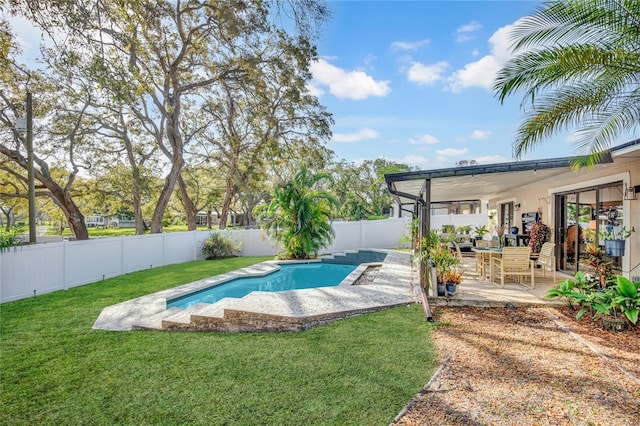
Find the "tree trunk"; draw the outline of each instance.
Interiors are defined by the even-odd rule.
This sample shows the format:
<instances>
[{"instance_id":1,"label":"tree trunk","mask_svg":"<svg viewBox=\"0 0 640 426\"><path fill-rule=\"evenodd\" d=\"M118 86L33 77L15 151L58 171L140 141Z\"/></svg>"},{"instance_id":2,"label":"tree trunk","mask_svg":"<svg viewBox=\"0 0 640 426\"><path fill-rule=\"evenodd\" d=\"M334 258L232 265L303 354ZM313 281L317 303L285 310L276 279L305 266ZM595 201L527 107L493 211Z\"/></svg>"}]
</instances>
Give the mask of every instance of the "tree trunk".
<instances>
[{"instance_id":1,"label":"tree trunk","mask_svg":"<svg viewBox=\"0 0 640 426\"><path fill-rule=\"evenodd\" d=\"M166 176L164 184L154 211L151 226L151 233L162 233L163 229L163 217L179 177L182 166L182 158L180 158L180 162L178 163L174 161L171 168L170 173Z\"/></svg>"},{"instance_id":2,"label":"tree trunk","mask_svg":"<svg viewBox=\"0 0 640 426\"><path fill-rule=\"evenodd\" d=\"M236 192L236 189L234 185L231 177L227 177L225 187L225 194L221 211L219 229L221 230L226 229L227 221L230 209L231 203Z\"/></svg>"},{"instance_id":3,"label":"tree trunk","mask_svg":"<svg viewBox=\"0 0 640 426\"><path fill-rule=\"evenodd\" d=\"M9 232L13 223L12 218L12 213L13 207L8 210L6 210L2 209L3 212L6 218L6 222L5 229L6 232Z\"/></svg>"},{"instance_id":4,"label":"tree trunk","mask_svg":"<svg viewBox=\"0 0 640 426\"><path fill-rule=\"evenodd\" d=\"M62 210L66 218L71 230L75 236L76 240L85 240L89 239L88 231L86 225L84 217L77 206L73 201L70 194L66 190L63 194L59 194L53 199Z\"/></svg>"},{"instance_id":5,"label":"tree trunk","mask_svg":"<svg viewBox=\"0 0 640 426\"><path fill-rule=\"evenodd\" d=\"M132 191L133 199L133 209L135 224L136 235L143 235L146 227L143 216L141 202L140 175L138 167L133 166L133 187Z\"/></svg>"},{"instance_id":6,"label":"tree trunk","mask_svg":"<svg viewBox=\"0 0 640 426\"><path fill-rule=\"evenodd\" d=\"M186 184L181 176L178 178L178 182L181 194L181 199L184 207L187 220L188 230L192 231L196 230L196 216L197 212L194 204L188 193Z\"/></svg>"},{"instance_id":7,"label":"tree trunk","mask_svg":"<svg viewBox=\"0 0 640 426\"><path fill-rule=\"evenodd\" d=\"M180 177L181 172L184 165L183 148L183 144L179 130L179 118L180 114L179 99L175 99L175 103L170 102L170 106L174 109L171 117L166 121L167 138L172 148L171 163L171 169L165 180L159 199L154 210L151 227L151 233L161 233L163 229L163 217L176 185ZM169 154L164 150L162 151Z\"/></svg>"},{"instance_id":8,"label":"tree trunk","mask_svg":"<svg viewBox=\"0 0 640 426\"><path fill-rule=\"evenodd\" d=\"M49 192L53 200L62 211L69 225L77 240L87 240L89 237L85 222L84 217L77 206L72 199L69 189L60 187L53 179L48 172L36 169L34 169L35 177ZM27 159L17 151L8 149L5 145L0 145L0 152L8 157L22 168L27 171Z\"/></svg>"}]
</instances>

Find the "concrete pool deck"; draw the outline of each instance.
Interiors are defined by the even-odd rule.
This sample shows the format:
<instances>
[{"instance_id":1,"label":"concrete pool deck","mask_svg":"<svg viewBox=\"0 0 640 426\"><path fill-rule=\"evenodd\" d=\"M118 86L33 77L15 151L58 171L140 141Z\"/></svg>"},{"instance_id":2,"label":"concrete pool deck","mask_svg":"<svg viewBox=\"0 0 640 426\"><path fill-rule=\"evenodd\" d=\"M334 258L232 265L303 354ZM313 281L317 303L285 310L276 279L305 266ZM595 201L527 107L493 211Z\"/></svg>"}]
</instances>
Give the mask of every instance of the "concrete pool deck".
<instances>
[{"instance_id":1,"label":"concrete pool deck","mask_svg":"<svg viewBox=\"0 0 640 426\"><path fill-rule=\"evenodd\" d=\"M368 264L362 264L338 286L270 293L266 292L254 292L240 299L226 298L212 304L200 304L186 309L165 307L168 300L235 278L251 275L265 275L274 271L276 262L265 262L225 274L201 280L104 308L94 325L94 329L112 330L215 331L237 332L242 331L299 331L344 318L398 306L421 302L417 285L418 279L416 270L411 268L411 255L407 252L375 250L388 253L383 262L373 263L381 266L365 284L353 285ZM561 304L556 300L545 299L546 292L569 276L558 272L555 280L549 275L542 277L537 273L535 290L517 283L508 283L502 288L475 273L475 258L468 257L464 259L464 280L455 297L429 297L429 305L434 306L474 306L495 307L507 304L518 306L533 306Z\"/></svg>"},{"instance_id":2,"label":"concrete pool deck","mask_svg":"<svg viewBox=\"0 0 640 426\"><path fill-rule=\"evenodd\" d=\"M148 330L223 331L228 332L251 331L291 331L302 330L347 317L403 305L414 303L410 259L410 254L405 252L389 251L373 280L365 284L352 285L365 269L367 265L361 265L338 286L278 292L254 292L240 299L226 298L212 304L201 304L185 309L165 307L167 300L235 278L253 275L265 275L275 270L274 262L265 262L225 274L198 281L138 298L105 308L93 325L93 329L112 330Z\"/></svg>"}]
</instances>

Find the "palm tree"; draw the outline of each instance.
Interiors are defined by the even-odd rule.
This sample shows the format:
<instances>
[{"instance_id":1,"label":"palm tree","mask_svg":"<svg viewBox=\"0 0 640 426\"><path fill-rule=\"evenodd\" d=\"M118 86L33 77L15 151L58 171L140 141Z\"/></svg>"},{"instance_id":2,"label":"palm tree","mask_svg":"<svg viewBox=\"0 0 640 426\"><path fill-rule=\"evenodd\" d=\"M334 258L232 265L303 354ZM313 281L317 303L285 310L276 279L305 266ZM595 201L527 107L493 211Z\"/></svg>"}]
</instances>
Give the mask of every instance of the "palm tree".
<instances>
[{"instance_id":1,"label":"palm tree","mask_svg":"<svg viewBox=\"0 0 640 426\"><path fill-rule=\"evenodd\" d=\"M617 137L637 130L640 119L640 2L636 0L556 0L546 3L532 15L519 21L512 32L512 49L515 55L499 72L493 88L502 103L508 96L519 90L525 90L521 107L525 113L523 121L518 128L514 145L514 156L519 158L545 138L562 129L577 128L575 144L580 156L574 165L591 167L598 162Z\"/></svg>"},{"instance_id":2,"label":"palm tree","mask_svg":"<svg viewBox=\"0 0 640 426\"><path fill-rule=\"evenodd\" d=\"M300 169L292 180L277 187L274 191L273 198L270 204L258 206L255 211L256 216L261 224L261 230L282 244L281 258L292 259L306 259L331 243L334 233L330 223L332 206L337 206L338 202L335 197L325 190L319 187L318 183L323 180L331 180L330 174L325 173L311 174L305 165L301 165Z\"/></svg>"}]
</instances>

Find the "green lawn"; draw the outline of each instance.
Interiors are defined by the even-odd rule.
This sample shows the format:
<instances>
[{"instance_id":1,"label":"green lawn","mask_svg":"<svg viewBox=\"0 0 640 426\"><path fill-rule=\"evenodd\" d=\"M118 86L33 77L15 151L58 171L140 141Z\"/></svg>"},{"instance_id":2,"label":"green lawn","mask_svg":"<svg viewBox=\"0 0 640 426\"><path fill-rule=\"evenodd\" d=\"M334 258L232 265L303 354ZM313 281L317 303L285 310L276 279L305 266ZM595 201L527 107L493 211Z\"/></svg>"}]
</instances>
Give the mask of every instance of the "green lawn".
<instances>
[{"instance_id":1,"label":"green lawn","mask_svg":"<svg viewBox=\"0 0 640 426\"><path fill-rule=\"evenodd\" d=\"M4 425L141 425L146 424L259 425L386 425L429 379L435 367L430 330L419 305L399 308L339 321L304 332L233 334L167 332L115 332L90 329L104 306L262 261L266 258L235 258L221 261L199 261L147 270L76 288L0 305L0 423Z\"/></svg>"},{"instance_id":2,"label":"green lawn","mask_svg":"<svg viewBox=\"0 0 640 426\"><path fill-rule=\"evenodd\" d=\"M87 229L90 237L121 236L131 236L135 235L135 228L92 228ZM188 231L187 225L171 225L163 227L163 232L184 232ZM46 231L46 235L51 236L60 236L60 234L56 228L57 227L49 226ZM206 226L198 226L197 231L209 231L213 232L218 230L217 228L209 230ZM73 235L69 228L65 228L62 235L68 237ZM146 234L150 233L148 230ZM235 228L229 228L230 230Z\"/></svg>"}]
</instances>

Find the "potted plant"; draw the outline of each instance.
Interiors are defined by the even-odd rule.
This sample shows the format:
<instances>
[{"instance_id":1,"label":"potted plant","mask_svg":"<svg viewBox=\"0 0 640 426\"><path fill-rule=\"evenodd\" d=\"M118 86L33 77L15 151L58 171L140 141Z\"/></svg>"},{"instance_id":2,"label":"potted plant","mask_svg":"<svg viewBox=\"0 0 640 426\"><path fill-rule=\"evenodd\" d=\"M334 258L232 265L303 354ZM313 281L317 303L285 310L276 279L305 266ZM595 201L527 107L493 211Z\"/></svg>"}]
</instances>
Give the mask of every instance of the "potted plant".
<instances>
[{"instance_id":1,"label":"potted plant","mask_svg":"<svg viewBox=\"0 0 640 426\"><path fill-rule=\"evenodd\" d=\"M444 289L446 283L444 277L451 272L453 267L460 264L460 260L450 250L447 242L441 242L432 246L428 252L428 256L436 272L436 279L438 287L438 295L444 295L445 287Z\"/></svg>"},{"instance_id":2,"label":"potted plant","mask_svg":"<svg viewBox=\"0 0 640 426\"><path fill-rule=\"evenodd\" d=\"M480 226L475 226L474 228L474 232L476 235L476 239L483 240L485 235L489 233L489 230L487 225L482 225Z\"/></svg>"},{"instance_id":3,"label":"potted plant","mask_svg":"<svg viewBox=\"0 0 640 426\"><path fill-rule=\"evenodd\" d=\"M464 234L469 235L472 229L473 228L469 225L464 225L466 226L458 226L457 228L457 232L460 234Z\"/></svg>"},{"instance_id":4,"label":"potted plant","mask_svg":"<svg viewBox=\"0 0 640 426\"><path fill-rule=\"evenodd\" d=\"M448 272L443 276L443 280L445 284L446 288L447 295L451 296L455 295L457 289L457 285L459 285L462 281L462 275L458 273L454 272Z\"/></svg>"},{"instance_id":5,"label":"potted plant","mask_svg":"<svg viewBox=\"0 0 640 426\"><path fill-rule=\"evenodd\" d=\"M625 242L635 230L633 226L629 231L624 225L617 230L614 226L608 225L605 231L600 231L600 237L604 242L606 254L610 256L620 257L625 255Z\"/></svg>"}]
</instances>

